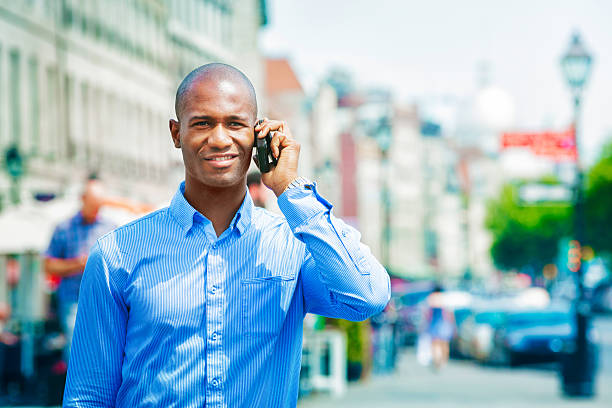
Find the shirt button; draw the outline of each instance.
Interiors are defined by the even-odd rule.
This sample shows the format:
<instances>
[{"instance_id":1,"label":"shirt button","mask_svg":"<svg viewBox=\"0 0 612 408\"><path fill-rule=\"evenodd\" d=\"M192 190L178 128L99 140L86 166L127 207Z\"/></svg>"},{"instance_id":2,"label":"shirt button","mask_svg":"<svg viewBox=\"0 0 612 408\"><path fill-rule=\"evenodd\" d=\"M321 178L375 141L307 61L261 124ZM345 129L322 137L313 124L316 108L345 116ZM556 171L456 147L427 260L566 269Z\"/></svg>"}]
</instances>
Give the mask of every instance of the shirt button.
<instances>
[{"instance_id":1,"label":"shirt button","mask_svg":"<svg viewBox=\"0 0 612 408\"><path fill-rule=\"evenodd\" d=\"M211 294L215 294L217 289L215 286L212 286L211 291L210 289Z\"/></svg>"},{"instance_id":2,"label":"shirt button","mask_svg":"<svg viewBox=\"0 0 612 408\"><path fill-rule=\"evenodd\" d=\"M211 337L214 342L217 338L217 333L215 332L213 332Z\"/></svg>"},{"instance_id":3,"label":"shirt button","mask_svg":"<svg viewBox=\"0 0 612 408\"><path fill-rule=\"evenodd\" d=\"M214 387L218 387L220 383L220 381L219 380L215 378L215 379L212 380L211 383Z\"/></svg>"},{"instance_id":4,"label":"shirt button","mask_svg":"<svg viewBox=\"0 0 612 408\"><path fill-rule=\"evenodd\" d=\"M344 238L345 236L346 238L347 234L346 230L342 230L341 234Z\"/></svg>"},{"instance_id":5,"label":"shirt button","mask_svg":"<svg viewBox=\"0 0 612 408\"><path fill-rule=\"evenodd\" d=\"M216 250L217 248L217 244L215 243L213 244L211 245L213 246L211 246L213 250Z\"/></svg>"}]
</instances>

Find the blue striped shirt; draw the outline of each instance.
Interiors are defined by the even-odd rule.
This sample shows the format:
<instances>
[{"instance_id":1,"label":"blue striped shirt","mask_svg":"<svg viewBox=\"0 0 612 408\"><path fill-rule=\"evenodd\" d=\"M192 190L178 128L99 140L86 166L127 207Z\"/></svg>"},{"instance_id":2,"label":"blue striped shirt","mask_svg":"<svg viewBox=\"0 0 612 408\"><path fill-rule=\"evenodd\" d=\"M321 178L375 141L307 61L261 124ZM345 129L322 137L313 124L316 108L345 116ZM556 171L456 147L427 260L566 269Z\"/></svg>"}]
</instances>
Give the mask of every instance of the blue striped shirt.
<instances>
[{"instance_id":1,"label":"blue striped shirt","mask_svg":"<svg viewBox=\"0 0 612 408\"><path fill-rule=\"evenodd\" d=\"M227 230L217 237L211 223L184 199L184 182L168 207L119 228L99 239L91 252L83 278L64 398L64 407L296 407L302 344L303 318L307 312L353 320L362 320L382 310L390 297L389 276L363 243L357 231L331 215L331 205L316 193L316 185L290 189L277 198L283 217L254 206L248 193Z\"/></svg>"}]
</instances>

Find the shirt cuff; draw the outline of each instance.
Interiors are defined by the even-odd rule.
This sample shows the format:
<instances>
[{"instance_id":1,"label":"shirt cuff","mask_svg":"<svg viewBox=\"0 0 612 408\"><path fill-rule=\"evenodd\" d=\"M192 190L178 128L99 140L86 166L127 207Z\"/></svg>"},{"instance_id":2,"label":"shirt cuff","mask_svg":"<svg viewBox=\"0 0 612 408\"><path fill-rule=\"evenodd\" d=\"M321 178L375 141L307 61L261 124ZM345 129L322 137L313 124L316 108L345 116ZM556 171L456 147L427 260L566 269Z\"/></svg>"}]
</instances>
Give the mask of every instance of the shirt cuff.
<instances>
[{"instance_id":1,"label":"shirt cuff","mask_svg":"<svg viewBox=\"0 0 612 408\"><path fill-rule=\"evenodd\" d=\"M286 218L291 230L295 232L295 229L311 218L321 213L329 213L333 206L317 192L316 182L302 187L291 188L282 193L278 198L278 204L279 208Z\"/></svg>"}]
</instances>

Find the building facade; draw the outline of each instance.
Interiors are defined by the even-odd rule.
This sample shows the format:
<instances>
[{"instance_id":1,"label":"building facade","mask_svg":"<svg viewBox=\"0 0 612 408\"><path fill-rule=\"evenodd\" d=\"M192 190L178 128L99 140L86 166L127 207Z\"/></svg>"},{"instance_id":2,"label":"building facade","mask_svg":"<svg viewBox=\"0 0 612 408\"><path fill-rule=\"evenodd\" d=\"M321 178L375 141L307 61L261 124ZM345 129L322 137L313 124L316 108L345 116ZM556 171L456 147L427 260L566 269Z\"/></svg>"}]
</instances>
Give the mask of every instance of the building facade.
<instances>
[{"instance_id":1,"label":"building facade","mask_svg":"<svg viewBox=\"0 0 612 408\"><path fill-rule=\"evenodd\" d=\"M22 337L22 372L28 379L34 371L34 339L46 315L48 293L41 270L40 254L50 237L53 226L47 210L64 203L74 211L78 206L80 188L87 175L95 171L113 194L157 206L166 205L184 174L180 151L173 147L167 121L174 116L174 93L184 75L199 65L211 62L226 62L243 70L263 97L263 68L257 45L258 30L266 21L265 0L22 0L0 2L0 153L0 233L6 246L0 245L0 302L12 307L11 329ZM23 160L23 174L19 177L9 176L5 152L16 149ZM52 199L43 212L35 198Z\"/></svg>"},{"instance_id":2,"label":"building facade","mask_svg":"<svg viewBox=\"0 0 612 408\"><path fill-rule=\"evenodd\" d=\"M68 184L81 181L88 172L96 172L118 193L155 204L165 201L183 174L179 152L174 150L168 131L168 119L174 117L173 106L174 92L181 78L194 67L213 61L230 63L244 70L258 89L262 88L263 70L257 48L257 31L265 21L265 3L257 0L112 0L58 1L29 0L16 2L3 2L0 6L0 118L0 150L17 145L26 165L25 175L21 180L21 195L27 197L37 193L62 195ZM0 186L3 206L9 205L9 177L2 171Z\"/></svg>"}]
</instances>

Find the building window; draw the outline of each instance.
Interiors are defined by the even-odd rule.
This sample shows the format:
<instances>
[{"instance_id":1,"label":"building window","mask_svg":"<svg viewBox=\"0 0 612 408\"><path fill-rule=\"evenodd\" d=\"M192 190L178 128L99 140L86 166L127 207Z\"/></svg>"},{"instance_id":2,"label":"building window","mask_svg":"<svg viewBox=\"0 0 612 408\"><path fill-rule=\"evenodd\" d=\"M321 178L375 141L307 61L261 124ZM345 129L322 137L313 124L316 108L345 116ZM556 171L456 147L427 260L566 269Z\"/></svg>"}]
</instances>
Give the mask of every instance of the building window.
<instances>
[{"instance_id":1,"label":"building window","mask_svg":"<svg viewBox=\"0 0 612 408\"><path fill-rule=\"evenodd\" d=\"M90 102L89 87L87 83L83 82L81 85L81 114L82 118L81 121L82 127L81 131L82 133L80 138L81 144L81 154L88 169L91 169L91 149L89 141L90 139L90 127L91 123L90 118Z\"/></svg>"},{"instance_id":2,"label":"building window","mask_svg":"<svg viewBox=\"0 0 612 408\"><path fill-rule=\"evenodd\" d=\"M46 149L47 158L51 160L54 159L59 147L58 135L59 121L59 101L58 72L56 68L52 66L49 66L46 71L47 97L47 106L46 108L48 117L46 129L47 134Z\"/></svg>"},{"instance_id":3,"label":"building window","mask_svg":"<svg viewBox=\"0 0 612 408\"><path fill-rule=\"evenodd\" d=\"M30 89L30 107L31 139L31 154L35 155L39 152L40 136L40 110L39 91L38 62L36 57L32 56L29 61L28 70Z\"/></svg>"},{"instance_id":4,"label":"building window","mask_svg":"<svg viewBox=\"0 0 612 408\"><path fill-rule=\"evenodd\" d=\"M89 2L87 1L83 1L80 6L81 8L80 12L81 18L81 30L83 35L87 35L88 22L90 13L89 12Z\"/></svg>"},{"instance_id":5,"label":"building window","mask_svg":"<svg viewBox=\"0 0 612 408\"><path fill-rule=\"evenodd\" d=\"M62 132L62 147L66 157L72 160L75 158L76 154L74 127L73 125L74 121L72 114L74 111L74 80L69 74L65 74L64 79L64 109L62 113L64 125Z\"/></svg>"},{"instance_id":6,"label":"building window","mask_svg":"<svg viewBox=\"0 0 612 408\"><path fill-rule=\"evenodd\" d=\"M74 11L72 1L68 0L68 1L64 2L62 6L62 22L65 28L71 28L74 22Z\"/></svg>"},{"instance_id":7,"label":"building window","mask_svg":"<svg viewBox=\"0 0 612 408\"><path fill-rule=\"evenodd\" d=\"M9 73L9 84L10 90L9 94L10 98L10 132L13 143L19 144L21 137L21 111L20 74L20 55L18 49L12 49L9 56L10 60Z\"/></svg>"},{"instance_id":8,"label":"building window","mask_svg":"<svg viewBox=\"0 0 612 408\"><path fill-rule=\"evenodd\" d=\"M0 45L0 147L4 147L4 137L5 139L4 132L4 111L3 107L4 97L4 93L3 70L3 49Z\"/></svg>"},{"instance_id":9,"label":"building window","mask_svg":"<svg viewBox=\"0 0 612 408\"><path fill-rule=\"evenodd\" d=\"M92 88L91 101L91 110L90 115L92 127L89 128L91 133L90 138L90 165L97 169L102 165L101 161L103 141L102 139L103 135L101 129L103 118L101 111L102 105L102 94L100 88Z\"/></svg>"}]
</instances>

